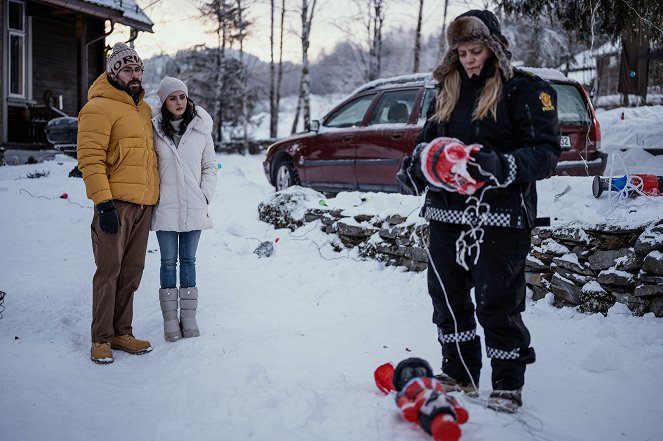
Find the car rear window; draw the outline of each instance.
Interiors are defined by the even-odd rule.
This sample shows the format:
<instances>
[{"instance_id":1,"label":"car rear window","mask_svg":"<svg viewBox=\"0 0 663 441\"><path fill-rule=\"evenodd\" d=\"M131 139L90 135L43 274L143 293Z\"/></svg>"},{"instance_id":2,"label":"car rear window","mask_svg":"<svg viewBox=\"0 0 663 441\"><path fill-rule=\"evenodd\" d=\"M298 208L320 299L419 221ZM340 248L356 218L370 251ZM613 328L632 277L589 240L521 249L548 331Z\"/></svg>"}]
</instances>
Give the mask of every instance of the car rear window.
<instances>
[{"instance_id":1,"label":"car rear window","mask_svg":"<svg viewBox=\"0 0 663 441\"><path fill-rule=\"evenodd\" d=\"M391 91L383 93L374 109L368 124L370 125L404 123L407 123L419 91L419 89L411 89L407 90Z\"/></svg>"},{"instance_id":2,"label":"car rear window","mask_svg":"<svg viewBox=\"0 0 663 441\"><path fill-rule=\"evenodd\" d=\"M589 124L591 120L588 107L581 93L574 85L564 84L557 84L553 83L552 86L556 90L558 102L558 117L561 125L585 125Z\"/></svg>"}]
</instances>

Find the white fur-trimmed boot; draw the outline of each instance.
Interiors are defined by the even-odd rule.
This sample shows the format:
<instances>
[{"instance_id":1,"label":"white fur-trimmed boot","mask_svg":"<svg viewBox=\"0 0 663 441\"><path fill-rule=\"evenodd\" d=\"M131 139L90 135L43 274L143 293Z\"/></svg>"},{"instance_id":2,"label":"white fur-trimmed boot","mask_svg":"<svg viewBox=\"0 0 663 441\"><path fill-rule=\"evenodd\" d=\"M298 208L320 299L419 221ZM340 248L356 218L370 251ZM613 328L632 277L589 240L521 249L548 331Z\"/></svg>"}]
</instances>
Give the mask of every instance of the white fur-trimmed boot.
<instances>
[{"instance_id":1,"label":"white fur-trimmed boot","mask_svg":"<svg viewBox=\"0 0 663 441\"><path fill-rule=\"evenodd\" d=\"M198 290L195 286L188 288L179 288L180 308L180 324L182 332L183 338L198 337L200 333L196 319L196 311L198 304Z\"/></svg>"},{"instance_id":2,"label":"white fur-trimmed boot","mask_svg":"<svg viewBox=\"0 0 663 441\"><path fill-rule=\"evenodd\" d=\"M167 288L165 289L159 289L159 297L164 323L164 337L166 341L176 341L182 338L178 317L178 288Z\"/></svg>"}]
</instances>

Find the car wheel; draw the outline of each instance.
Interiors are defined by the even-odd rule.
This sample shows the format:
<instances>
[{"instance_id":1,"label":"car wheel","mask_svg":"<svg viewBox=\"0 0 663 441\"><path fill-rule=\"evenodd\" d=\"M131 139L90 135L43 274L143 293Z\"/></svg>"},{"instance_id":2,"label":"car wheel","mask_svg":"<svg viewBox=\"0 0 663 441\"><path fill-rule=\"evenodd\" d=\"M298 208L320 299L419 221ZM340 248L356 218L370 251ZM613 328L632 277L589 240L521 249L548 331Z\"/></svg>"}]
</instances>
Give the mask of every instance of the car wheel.
<instances>
[{"instance_id":1,"label":"car wheel","mask_svg":"<svg viewBox=\"0 0 663 441\"><path fill-rule=\"evenodd\" d=\"M275 168L274 181L276 191L280 191L285 189L294 185L299 185L299 180L296 169L289 158L281 158L278 162Z\"/></svg>"}]
</instances>

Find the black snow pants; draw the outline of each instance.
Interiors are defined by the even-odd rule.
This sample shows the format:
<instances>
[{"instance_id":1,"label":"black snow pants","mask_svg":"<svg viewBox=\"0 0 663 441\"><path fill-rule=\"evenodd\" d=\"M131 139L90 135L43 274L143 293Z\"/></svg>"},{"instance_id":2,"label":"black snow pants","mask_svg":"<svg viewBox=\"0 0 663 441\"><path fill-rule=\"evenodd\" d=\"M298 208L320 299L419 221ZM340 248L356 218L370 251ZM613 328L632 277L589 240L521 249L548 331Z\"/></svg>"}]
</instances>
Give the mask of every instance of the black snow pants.
<instances>
[{"instance_id":1,"label":"black snow pants","mask_svg":"<svg viewBox=\"0 0 663 441\"><path fill-rule=\"evenodd\" d=\"M456 263L456 242L462 232L469 230L467 226L430 221L430 251L433 262L428 268L428 288L434 308L433 321L438 327L438 335L442 348L443 361L442 368L445 373L458 381L469 382L469 378L458 352L458 347L477 387L482 361L480 339L476 334L475 308L476 317L484 330L486 350L492 366L492 385L494 390L514 390L523 387L526 364L535 362L535 351L530 346L530 335L521 318L521 314L525 309L526 292L525 279L525 260L530 248L530 230L483 226L484 234L478 261L474 264L474 254L466 259L469 271ZM451 310L447 305L444 292L439 282L436 269L445 288ZM476 309L471 299L470 290L474 286Z\"/></svg>"}]
</instances>

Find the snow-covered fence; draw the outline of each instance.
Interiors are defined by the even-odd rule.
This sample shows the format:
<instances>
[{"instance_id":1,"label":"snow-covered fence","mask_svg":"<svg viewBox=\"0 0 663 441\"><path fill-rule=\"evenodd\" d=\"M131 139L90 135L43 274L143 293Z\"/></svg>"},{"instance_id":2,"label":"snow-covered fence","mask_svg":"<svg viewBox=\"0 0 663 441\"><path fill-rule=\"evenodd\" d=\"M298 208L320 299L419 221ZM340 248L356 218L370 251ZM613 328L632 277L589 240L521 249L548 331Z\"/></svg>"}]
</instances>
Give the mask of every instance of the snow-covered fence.
<instances>
[{"instance_id":1,"label":"snow-covered fence","mask_svg":"<svg viewBox=\"0 0 663 441\"><path fill-rule=\"evenodd\" d=\"M651 311L658 317L663 317L663 220L641 228L619 228L612 226L595 226L590 229L559 227L538 228L533 230L531 251L527 259L526 279L536 301L552 293L556 307L572 306L583 312L604 314L617 302L627 305L634 315L642 315ZM413 221L412 207L405 207L405 213L377 213L366 204L366 214L361 213L362 203L357 204L352 210L335 207L331 200L312 190L301 189L275 193L259 205L259 219L280 228L295 229L314 222L318 223L320 230L335 237L332 241L336 249L355 248L359 257L376 259L388 265L403 266L412 271L423 271L428 267L425 245L428 241L428 225L422 221Z\"/></svg>"}]
</instances>

